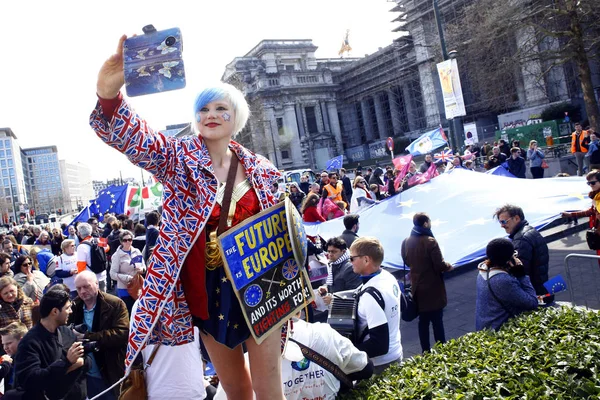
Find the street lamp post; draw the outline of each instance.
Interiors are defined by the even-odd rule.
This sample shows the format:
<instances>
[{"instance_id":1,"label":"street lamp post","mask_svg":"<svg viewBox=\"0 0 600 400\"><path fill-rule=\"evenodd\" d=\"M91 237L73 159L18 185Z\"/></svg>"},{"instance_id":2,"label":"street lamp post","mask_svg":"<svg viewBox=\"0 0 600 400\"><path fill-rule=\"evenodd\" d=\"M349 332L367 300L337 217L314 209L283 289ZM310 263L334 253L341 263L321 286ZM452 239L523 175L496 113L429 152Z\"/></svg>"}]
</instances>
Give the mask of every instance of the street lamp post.
<instances>
[{"instance_id":1,"label":"street lamp post","mask_svg":"<svg viewBox=\"0 0 600 400\"><path fill-rule=\"evenodd\" d=\"M441 21L438 0L433 0L433 9L437 25L438 33L444 62L445 60L457 58L456 57L458 53L455 49L449 52L447 50L444 33ZM449 123L450 136L452 143L456 149L460 149L460 140L463 136L463 129L461 117L456 117L452 119L448 119Z\"/></svg>"}]
</instances>

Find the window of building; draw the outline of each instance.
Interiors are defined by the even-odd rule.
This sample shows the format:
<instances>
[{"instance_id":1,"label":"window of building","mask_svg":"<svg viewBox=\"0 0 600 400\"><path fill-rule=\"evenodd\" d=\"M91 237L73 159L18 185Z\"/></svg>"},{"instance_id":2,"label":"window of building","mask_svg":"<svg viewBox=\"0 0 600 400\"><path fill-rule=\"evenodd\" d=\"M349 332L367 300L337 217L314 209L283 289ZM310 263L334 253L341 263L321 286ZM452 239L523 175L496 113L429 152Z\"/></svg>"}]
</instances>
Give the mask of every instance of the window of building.
<instances>
[{"instance_id":1,"label":"window of building","mask_svg":"<svg viewBox=\"0 0 600 400\"><path fill-rule=\"evenodd\" d=\"M288 149L282 149L281 151L281 155L283 159L290 159L290 150Z\"/></svg>"},{"instance_id":2,"label":"window of building","mask_svg":"<svg viewBox=\"0 0 600 400\"><path fill-rule=\"evenodd\" d=\"M11 149L8 148L5 150L6 154L7 157L11 157L12 156L12 152Z\"/></svg>"},{"instance_id":3,"label":"window of building","mask_svg":"<svg viewBox=\"0 0 600 400\"><path fill-rule=\"evenodd\" d=\"M2 176L4 177L8 177L8 170L4 169L2 171Z\"/></svg>"},{"instance_id":4,"label":"window of building","mask_svg":"<svg viewBox=\"0 0 600 400\"><path fill-rule=\"evenodd\" d=\"M11 167L13 166L13 160L11 159L6 160L8 161L8 166Z\"/></svg>"},{"instance_id":5,"label":"window of building","mask_svg":"<svg viewBox=\"0 0 600 400\"><path fill-rule=\"evenodd\" d=\"M298 76L297 79L298 83L318 83L318 77L316 76Z\"/></svg>"},{"instance_id":6,"label":"window of building","mask_svg":"<svg viewBox=\"0 0 600 400\"><path fill-rule=\"evenodd\" d=\"M15 172L13 168L10 168L9 170L9 174L10 176L14 176Z\"/></svg>"},{"instance_id":7,"label":"window of building","mask_svg":"<svg viewBox=\"0 0 600 400\"><path fill-rule=\"evenodd\" d=\"M313 106L312 106L305 107L306 120L307 124L307 129L309 133L316 133L318 132L318 128L316 116L315 107Z\"/></svg>"},{"instance_id":8,"label":"window of building","mask_svg":"<svg viewBox=\"0 0 600 400\"><path fill-rule=\"evenodd\" d=\"M6 160L2 159L1 161L0 159L0 167L5 168L6 168Z\"/></svg>"},{"instance_id":9,"label":"window of building","mask_svg":"<svg viewBox=\"0 0 600 400\"><path fill-rule=\"evenodd\" d=\"M28 157L28 163L31 164L32 162L32 157Z\"/></svg>"},{"instance_id":10,"label":"window of building","mask_svg":"<svg viewBox=\"0 0 600 400\"><path fill-rule=\"evenodd\" d=\"M283 118L276 118L276 122L278 134L280 135L284 135L285 133L284 125L283 122Z\"/></svg>"},{"instance_id":11,"label":"window of building","mask_svg":"<svg viewBox=\"0 0 600 400\"><path fill-rule=\"evenodd\" d=\"M0 148L3 148L4 146L4 144L2 140L0 140Z\"/></svg>"},{"instance_id":12,"label":"window of building","mask_svg":"<svg viewBox=\"0 0 600 400\"><path fill-rule=\"evenodd\" d=\"M286 65L285 67L286 71L294 71L294 66L292 65Z\"/></svg>"},{"instance_id":13,"label":"window of building","mask_svg":"<svg viewBox=\"0 0 600 400\"><path fill-rule=\"evenodd\" d=\"M4 140L5 146L7 149L10 148L10 139L6 139Z\"/></svg>"},{"instance_id":14,"label":"window of building","mask_svg":"<svg viewBox=\"0 0 600 400\"><path fill-rule=\"evenodd\" d=\"M9 181L8 178L4 178L6 179L3 179L3 186L6 187L9 185Z\"/></svg>"}]
</instances>

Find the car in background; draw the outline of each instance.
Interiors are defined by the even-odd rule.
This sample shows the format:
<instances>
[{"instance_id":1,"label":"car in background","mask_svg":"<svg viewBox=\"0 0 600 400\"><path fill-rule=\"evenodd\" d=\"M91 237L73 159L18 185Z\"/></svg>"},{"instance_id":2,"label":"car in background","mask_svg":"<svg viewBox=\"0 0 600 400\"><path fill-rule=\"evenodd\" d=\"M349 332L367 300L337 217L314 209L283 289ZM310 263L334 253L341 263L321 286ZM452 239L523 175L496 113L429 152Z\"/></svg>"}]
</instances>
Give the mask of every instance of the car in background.
<instances>
[{"instance_id":1,"label":"car in background","mask_svg":"<svg viewBox=\"0 0 600 400\"><path fill-rule=\"evenodd\" d=\"M308 169L295 169L297 170L282 171L283 182L288 186L293 182L300 184L301 180L300 181L301 176L305 175L309 177L309 183L313 183L317 180L317 176L312 170Z\"/></svg>"}]
</instances>

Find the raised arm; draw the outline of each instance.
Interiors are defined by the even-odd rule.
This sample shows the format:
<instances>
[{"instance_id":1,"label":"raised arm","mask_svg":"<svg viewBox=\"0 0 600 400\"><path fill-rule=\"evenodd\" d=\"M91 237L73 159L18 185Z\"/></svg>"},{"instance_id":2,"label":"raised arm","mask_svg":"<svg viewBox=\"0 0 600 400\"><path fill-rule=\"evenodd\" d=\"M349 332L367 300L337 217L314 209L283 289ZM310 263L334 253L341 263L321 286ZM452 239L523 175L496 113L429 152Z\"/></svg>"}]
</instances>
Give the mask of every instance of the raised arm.
<instances>
[{"instance_id":1,"label":"raised arm","mask_svg":"<svg viewBox=\"0 0 600 400\"><path fill-rule=\"evenodd\" d=\"M177 148L177 140L173 138L168 138L159 133L155 133L121 96L120 91L124 83L123 60L123 44L126 38L125 34L120 38L116 53L107 59L99 71L97 83L97 93L100 99L90 117L90 124L96 133L105 143L126 155L129 160L136 165L152 173L158 180L163 181L173 170Z\"/></svg>"}]
</instances>

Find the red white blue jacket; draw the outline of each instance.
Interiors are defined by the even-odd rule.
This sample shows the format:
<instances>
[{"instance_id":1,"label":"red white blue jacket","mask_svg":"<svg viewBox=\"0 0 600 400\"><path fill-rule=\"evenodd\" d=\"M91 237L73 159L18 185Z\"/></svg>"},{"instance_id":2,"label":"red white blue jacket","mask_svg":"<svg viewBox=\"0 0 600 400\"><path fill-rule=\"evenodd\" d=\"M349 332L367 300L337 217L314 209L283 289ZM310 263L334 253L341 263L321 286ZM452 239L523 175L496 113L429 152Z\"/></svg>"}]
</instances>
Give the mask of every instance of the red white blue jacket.
<instances>
[{"instance_id":1,"label":"red white blue jacket","mask_svg":"<svg viewBox=\"0 0 600 400\"><path fill-rule=\"evenodd\" d=\"M128 368L148 341L152 343L160 342L166 345L177 345L193 341L193 331L192 320L179 277L184 261L203 229L216 203L217 182L210 157L204 142L199 136L180 138L167 137L151 130L124 99L116 110L111 120L107 121L98 102L90 117L90 124L96 133L105 143L126 155L132 163L152 173L164 186L163 199L162 224L156 246L149 262L147 275L137 310L133 317L125 363ZM228 147L236 153L244 168L247 177L255 190L263 210L277 203L271 188L280 175L279 171L265 158L251 152L232 140Z\"/></svg>"}]
</instances>

